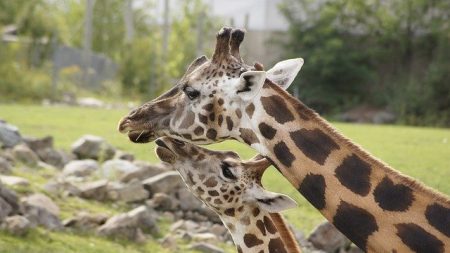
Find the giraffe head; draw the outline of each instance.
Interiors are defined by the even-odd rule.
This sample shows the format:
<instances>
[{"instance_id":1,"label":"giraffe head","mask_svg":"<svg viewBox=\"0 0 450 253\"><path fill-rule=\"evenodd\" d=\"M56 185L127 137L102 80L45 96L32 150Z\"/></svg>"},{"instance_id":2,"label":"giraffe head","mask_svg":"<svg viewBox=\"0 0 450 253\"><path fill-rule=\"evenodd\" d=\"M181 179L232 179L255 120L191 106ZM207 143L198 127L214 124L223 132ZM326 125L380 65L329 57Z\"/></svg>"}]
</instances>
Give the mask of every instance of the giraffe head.
<instances>
[{"instance_id":1,"label":"giraffe head","mask_svg":"<svg viewBox=\"0 0 450 253\"><path fill-rule=\"evenodd\" d=\"M224 28L217 35L216 47L212 59L202 56L193 61L184 75L173 88L164 94L132 111L119 122L119 131L128 134L130 140L137 143L144 143L152 141L158 137L167 136L197 144L206 144L218 142L227 139L235 139L242 140L240 129L244 125L249 124L245 111L251 112L254 108L252 101L258 95L264 84L268 79L284 88L290 85L303 64L303 59L293 59L280 62L267 72L257 63L253 66L246 65L240 56L239 47L244 38L244 32L238 29Z\"/></svg>"},{"instance_id":2,"label":"giraffe head","mask_svg":"<svg viewBox=\"0 0 450 253\"><path fill-rule=\"evenodd\" d=\"M168 137L163 137L156 140L157 147L156 152L159 158L163 161L169 163L178 171L191 192L208 206L217 212L221 215L230 216L236 213L245 206L252 208L258 207L271 213L275 213L290 208L296 207L296 202L286 195L267 191L261 186L261 178L266 168L271 165L269 161L263 157L259 155L247 161L242 161L236 153L232 152L214 151Z\"/></svg>"}]
</instances>

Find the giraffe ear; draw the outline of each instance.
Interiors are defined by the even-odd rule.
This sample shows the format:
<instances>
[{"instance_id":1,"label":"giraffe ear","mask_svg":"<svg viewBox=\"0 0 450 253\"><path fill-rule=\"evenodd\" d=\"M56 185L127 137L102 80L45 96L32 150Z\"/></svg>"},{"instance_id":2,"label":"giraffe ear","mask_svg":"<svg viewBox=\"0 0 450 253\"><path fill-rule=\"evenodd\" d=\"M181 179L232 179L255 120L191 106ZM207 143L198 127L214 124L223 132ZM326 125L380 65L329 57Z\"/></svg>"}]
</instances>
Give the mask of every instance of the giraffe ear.
<instances>
[{"instance_id":1,"label":"giraffe ear","mask_svg":"<svg viewBox=\"0 0 450 253\"><path fill-rule=\"evenodd\" d=\"M267 71L267 78L284 89L286 90L292 83L295 78L303 65L304 61L302 58L294 58L296 59L291 59L283 61L277 63L274 67Z\"/></svg>"},{"instance_id":2,"label":"giraffe ear","mask_svg":"<svg viewBox=\"0 0 450 253\"><path fill-rule=\"evenodd\" d=\"M271 213L275 213L289 209L297 207L297 204L293 199L286 195L272 192L264 190L265 195L263 198L257 199L258 203L260 207L261 208Z\"/></svg>"},{"instance_id":3,"label":"giraffe ear","mask_svg":"<svg viewBox=\"0 0 450 253\"><path fill-rule=\"evenodd\" d=\"M297 207L297 203L293 199L286 195L265 190L260 186L258 185L253 187L249 190L250 198L256 201L260 208L269 212L274 213L293 208Z\"/></svg>"},{"instance_id":4,"label":"giraffe ear","mask_svg":"<svg viewBox=\"0 0 450 253\"><path fill-rule=\"evenodd\" d=\"M266 72L264 71L248 71L241 74L239 81L237 84L235 88L236 94L237 94L245 101L249 101L251 100L258 94L262 87L265 81L266 77Z\"/></svg>"}]
</instances>

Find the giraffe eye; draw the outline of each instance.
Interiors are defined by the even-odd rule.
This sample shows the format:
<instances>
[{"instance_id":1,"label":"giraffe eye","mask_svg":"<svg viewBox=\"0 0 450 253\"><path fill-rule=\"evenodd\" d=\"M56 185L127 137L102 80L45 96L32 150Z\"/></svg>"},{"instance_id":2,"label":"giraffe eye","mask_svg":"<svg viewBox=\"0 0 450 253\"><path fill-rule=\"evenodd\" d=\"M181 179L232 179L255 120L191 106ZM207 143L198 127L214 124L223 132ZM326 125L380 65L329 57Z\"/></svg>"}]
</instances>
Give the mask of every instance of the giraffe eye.
<instances>
[{"instance_id":1,"label":"giraffe eye","mask_svg":"<svg viewBox=\"0 0 450 253\"><path fill-rule=\"evenodd\" d=\"M192 100L196 98L200 95L200 92L189 86L185 86L183 90L186 95L187 95L190 100Z\"/></svg>"},{"instance_id":2,"label":"giraffe eye","mask_svg":"<svg viewBox=\"0 0 450 253\"><path fill-rule=\"evenodd\" d=\"M230 164L229 164L226 162L222 162L221 165L222 172L223 176L229 179L235 180L238 178L231 172L230 168Z\"/></svg>"}]
</instances>

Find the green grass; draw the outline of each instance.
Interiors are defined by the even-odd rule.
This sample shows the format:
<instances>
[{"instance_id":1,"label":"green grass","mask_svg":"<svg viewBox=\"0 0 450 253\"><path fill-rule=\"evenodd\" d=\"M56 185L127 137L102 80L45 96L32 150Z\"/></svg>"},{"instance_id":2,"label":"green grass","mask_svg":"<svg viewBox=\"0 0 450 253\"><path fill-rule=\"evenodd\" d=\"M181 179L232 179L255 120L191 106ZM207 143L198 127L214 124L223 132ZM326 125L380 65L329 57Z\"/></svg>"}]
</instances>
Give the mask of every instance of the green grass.
<instances>
[{"instance_id":1,"label":"green grass","mask_svg":"<svg viewBox=\"0 0 450 253\"><path fill-rule=\"evenodd\" d=\"M333 123L342 133L379 158L398 170L423 182L428 185L450 196L450 185L447 181L450 177L450 129L443 129L423 128L399 126L387 126ZM52 134L55 138L55 145L59 148L69 150L72 143L81 136L85 134L92 134L104 137L113 145L123 150L133 153L137 158L154 162L158 161L154 151L154 144L139 145L129 142L126 136L119 134L116 129L119 119L126 114L128 110L114 110L60 107L52 107L13 105L0 105L0 117L19 127L22 134L39 137ZM299 207L284 213L290 223L301 230L308 232L323 219L319 212L312 207L275 169L268 170L263 180L264 184L269 190L286 193L298 201ZM209 146L210 149L233 150L237 152L244 158L249 158L256 154L253 150L242 144L232 141L222 143ZM102 211L114 209L114 206L92 203L76 203L71 200L67 208L63 203L62 207L64 214L80 208ZM94 240L96 243L112 243L103 239L84 237L80 238L75 235L66 235L58 233L54 235L54 241L65 240L61 237L74 236L81 240ZM120 247L111 252L117 252L139 250ZM45 178L40 178L35 175L37 181L41 181ZM10 240L16 240L12 237L6 237ZM150 252L164 252L154 250ZM91 252L87 250L78 252Z\"/></svg>"}]
</instances>

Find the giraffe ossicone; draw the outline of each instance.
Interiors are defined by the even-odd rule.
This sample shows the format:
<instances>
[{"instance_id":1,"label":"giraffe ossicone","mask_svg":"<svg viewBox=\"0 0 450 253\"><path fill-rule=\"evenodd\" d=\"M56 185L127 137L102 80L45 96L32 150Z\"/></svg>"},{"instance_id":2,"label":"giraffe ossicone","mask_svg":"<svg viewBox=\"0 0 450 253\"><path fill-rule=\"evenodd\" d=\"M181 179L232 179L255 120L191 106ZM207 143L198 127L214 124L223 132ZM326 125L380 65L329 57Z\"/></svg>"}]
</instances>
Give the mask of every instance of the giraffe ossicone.
<instances>
[{"instance_id":1,"label":"giraffe ossicone","mask_svg":"<svg viewBox=\"0 0 450 253\"><path fill-rule=\"evenodd\" d=\"M300 250L292 234L278 212L297 206L296 202L289 197L285 195L268 191L261 186L261 178L265 170L270 164L264 157L257 156L248 161L242 161L236 153L213 151L198 146L173 139L169 137L163 137L156 140L156 153L161 160L168 163L179 172L189 190L210 208L216 212L230 232L239 252L258 253L300 253Z\"/></svg>"},{"instance_id":2,"label":"giraffe ossicone","mask_svg":"<svg viewBox=\"0 0 450 253\"><path fill-rule=\"evenodd\" d=\"M305 198L356 245L367 252L450 252L450 198L391 168L343 136L315 112L285 91L303 64L303 60L297 59L280 62L264 74L260 63L250 67L241 60L238 48L243 39L243 31L226 28L218 34L215 51L211 60L200 56L189 67L186 73L174 87L166 93L134 110L124 117L119 124L119 131L126 133L133 142L149 142L160 136L169 136L175 139L197 144L208 144L233 139L247 144L272 161L274 165Z\"/></svg>"}]
</instances>

